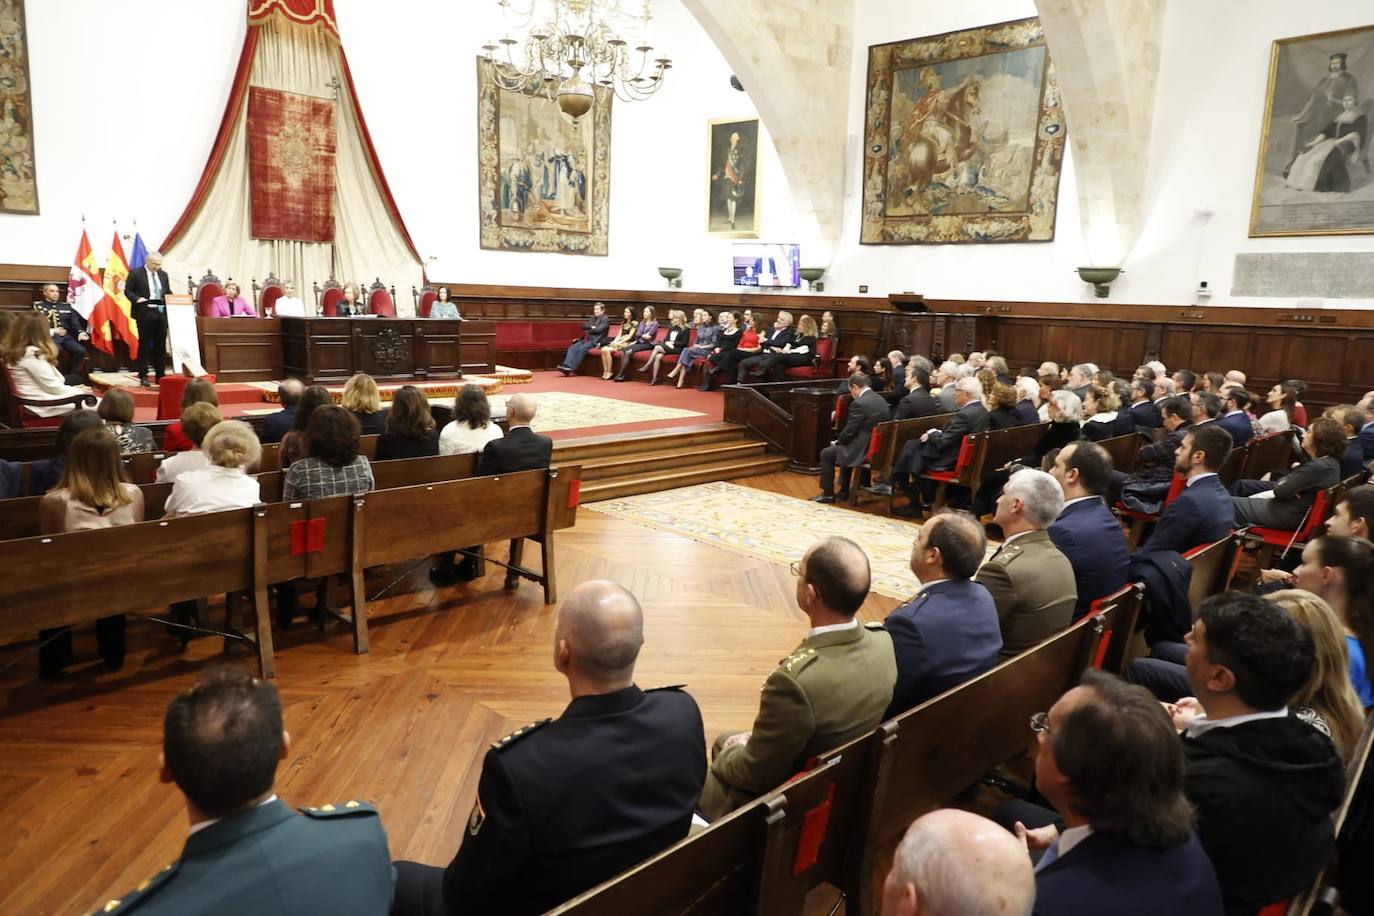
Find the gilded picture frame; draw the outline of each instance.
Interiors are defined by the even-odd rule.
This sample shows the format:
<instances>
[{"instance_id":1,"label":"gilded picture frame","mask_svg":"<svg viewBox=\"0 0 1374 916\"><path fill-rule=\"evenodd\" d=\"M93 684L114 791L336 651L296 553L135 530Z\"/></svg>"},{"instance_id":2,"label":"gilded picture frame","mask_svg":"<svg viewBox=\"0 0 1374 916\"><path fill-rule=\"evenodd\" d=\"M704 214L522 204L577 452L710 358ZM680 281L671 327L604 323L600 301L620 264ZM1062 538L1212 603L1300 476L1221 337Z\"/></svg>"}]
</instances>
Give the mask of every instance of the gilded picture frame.
<instances>
[{"instance_id":1,"label":"gilded picture frame","mask_svg":"<svg viewBox=\"0 0 1374 916\"><path fill-rule=\"evenodd\" d=\"M759 237L760 225L758 165L759 161L760 123L758 118L724 118L709 120L707 135L707 233L713 236L744 239Z\"/></svg>"},{"instance_id":2,"label":"gilded picture frame","mask_svg":"<svg viewBox=\"0 0 1374 916\"><path fill-rule=\"evenodd\" d=\"M1050 241L1054 239L1058 189L1066 138L1066 122L1054 68L1039 19L1031 18L869 47L862 182L861 244L933 244Z\"/></svg>"},{"instance_id":3,"label":"gilded picture frame","mask_svg":"<svg viewBox=\"0 0 1374 916\"><path fill-rule=\"evenodd\" d=\"M39 207L36 174L30 69L25 17L24 0L0 0L0 212L28 215L39 215Z\"/></svg>"},{"instance_id":4,"label":"gilded picture frame","mask_svg":"<svg viewBox=\"0 0 1374 916\"><path fill-rule=\"evenodd\" d=\"M541 95L531 96L499 87L491 61L478 57L478 145L480 248L491 250L546 252L602 256L608 255L612 94L608 87L595 86L593 107L575 123L561 112L557 104Z\"/></svg>"},{"instance_id":5,"label":"gilded picture frame","mask_svg":"<svg viewBox=\"0 0 1374 916\"><path fill-rule=\"evenodd\" d=\"M1374 234L1374 155L1370 151L1371 127L1374 123L1374 29L1372 25L1281 39L1272 43L1251 212L1249 237L1348 235Z\"/></svg>"}]
</instances>

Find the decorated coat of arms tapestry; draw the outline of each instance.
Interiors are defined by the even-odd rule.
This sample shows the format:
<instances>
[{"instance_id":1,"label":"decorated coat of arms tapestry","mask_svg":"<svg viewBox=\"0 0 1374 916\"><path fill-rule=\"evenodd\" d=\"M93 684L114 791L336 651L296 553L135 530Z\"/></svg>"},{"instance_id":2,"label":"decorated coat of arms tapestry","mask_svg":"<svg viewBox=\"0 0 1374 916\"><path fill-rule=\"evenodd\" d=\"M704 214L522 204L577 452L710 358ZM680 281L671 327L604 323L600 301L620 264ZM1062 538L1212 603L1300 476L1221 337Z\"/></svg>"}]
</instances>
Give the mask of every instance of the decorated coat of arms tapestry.
<instances>
[{"instance_id":1,"label":"decorated coat of arms tapestry","mask_svg":"<svg viewBox=\"0 0 1374 916\"><path fill-rule=\"evenodd\" d=\"M253 86L249 91L247 111L248 154L251 203L251 236L260 239L279 239L312 242L333 242L335 235L334 213L336 136L334 101Z\"/></svg>"}]
</instances>

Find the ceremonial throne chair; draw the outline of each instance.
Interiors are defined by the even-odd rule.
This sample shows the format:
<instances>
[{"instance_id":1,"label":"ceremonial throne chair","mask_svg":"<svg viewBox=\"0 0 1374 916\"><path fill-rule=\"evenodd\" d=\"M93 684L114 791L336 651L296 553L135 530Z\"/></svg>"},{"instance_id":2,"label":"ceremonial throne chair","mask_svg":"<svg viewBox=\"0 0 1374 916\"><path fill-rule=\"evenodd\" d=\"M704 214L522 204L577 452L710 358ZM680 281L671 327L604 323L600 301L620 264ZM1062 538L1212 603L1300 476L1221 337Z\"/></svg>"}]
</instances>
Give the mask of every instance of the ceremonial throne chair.
<instances>
[{"instance_id":1,"label":"ceremonial throne chair","mask_svg":"<svg viewBox=\"0 0 1374 916\"><path fill-rule=\"evenodd\" d=\"M375 282L368 287L368 311L374 315L386 317L396 317L394 286L389 288L381 282L380 278L376 278Z\"/></svg>"},{"instance_id":2,"label":"ceremonial throne chair","mask_svg":"<svg viewBox=\"0 0 1374 916\"><path fill-rule=\"evenodd\" d=\"M343 298L342 286L332 277L322 284L315 282L313 286L317 307L319 314L325 317L337 317L337 305Z\"/></svg>"},{"instance_id":3,"label":"ceremonial throne chair","mask_svg":"<svg viewBox=\"0 0 1374 916\"><path fill-rule=\"evenodd\" d=\"M255 278L251 282L257 312L260 317L270 317L275 314L275 302L285 293L281 280L275 276L275 273L270 273L260 286Z\"/></svg>"},{"instance_id":4,"label":"ceremonial throne chair","mask_svg":"<svg viewBox=\"0 0 1374 916\"><path fill-rule=\"evenodd\" d=\"M202 317L212 317L212 305L215 298L225 294L222 282L208 268L206 273L199 282L194 282L188 274L188 288L191 292L195 303L198 315Z\"/></svg>"},{"instance_id":5,"label":"ceremonial throne chair","mask_svg":"<svg viewBox=\"0 0 1374 916\"><path fill-rule=\"evenodd\" d=\"M437 289L432 285L427 283L419 288L412 286L412 294L415 305L415 313L417 317L428 318L433 304L437 299Z\"/></svg>"}]
</instances>

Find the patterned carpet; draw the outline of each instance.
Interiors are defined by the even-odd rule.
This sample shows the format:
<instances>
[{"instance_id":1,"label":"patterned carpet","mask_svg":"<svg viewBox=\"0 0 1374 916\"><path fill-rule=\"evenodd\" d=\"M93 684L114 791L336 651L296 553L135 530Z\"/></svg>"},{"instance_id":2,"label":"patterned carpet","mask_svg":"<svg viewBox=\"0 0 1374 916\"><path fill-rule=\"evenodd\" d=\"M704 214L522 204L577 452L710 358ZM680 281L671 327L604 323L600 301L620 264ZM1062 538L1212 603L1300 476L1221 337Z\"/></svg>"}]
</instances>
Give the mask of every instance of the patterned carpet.
<instances>
[{"instance_id":1,"label":"patterned carpet","mask_svg":"<svg viewBox=\"0 0 1374 916\"><path fill-rule=\"evenodd\" d=\"M545 433L558 430L577 429L610 425L697 417L704 416L700 412L612 398L557 391L545 392L531 392L527 395L537 403L537 413L531 427L537 432ZM507 396L490 397L493 413L504 413Z\"/></svg>"},{"instance_id":2,"label":"patterned carpet","mask_svg":"<svg viewBox=\"0 0 1374 916\"><path fill-rule=\"evenodd\" d=\"M860 544L869 556L873 577L871 591L903 601L921 588L909 567L912 543L920 527L910 522L861 513L724 482L714 483L593 503L583 508L681 535L756 558L787 565L799 559L818 538L831 535L845 536Z\"/></svg>"}]
</instances>

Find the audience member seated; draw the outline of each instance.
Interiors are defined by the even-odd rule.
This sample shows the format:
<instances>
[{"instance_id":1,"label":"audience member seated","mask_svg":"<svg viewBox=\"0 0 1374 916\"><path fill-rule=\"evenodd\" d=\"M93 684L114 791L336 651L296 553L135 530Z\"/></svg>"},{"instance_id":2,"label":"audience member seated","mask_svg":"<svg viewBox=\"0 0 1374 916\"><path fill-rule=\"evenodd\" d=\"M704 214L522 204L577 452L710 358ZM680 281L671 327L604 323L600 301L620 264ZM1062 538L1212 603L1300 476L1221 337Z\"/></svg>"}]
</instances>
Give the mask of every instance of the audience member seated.
<instances>
[{"instance_id":1,"label":"audience member seated","mask_svg":"<svg viewBox=\"0 0 1374 916\"><path fill-rule=\"evenodd\" d=\"M117 441L122 455L152 452L155 444L151 431L146 428L133 425L135 407L133 397L121 388L112 388L105 393L98 406L97 412L105 424L107 430Z\"/></svg>"},{"instance_id":2,"label":"audience member seated","mask_svg":"<svg viewBox=\"0 0 1374 916\"><path fill-rule=\"evenodd\" d=\"M1036 787L1054 809L1010 801L997 816L1001 819L1017 818L1013 829L1032 854L1042 853L1036 867L1036 913L1070 916L1185 914L1189 916L1223 916L1223 900L1216 873L1194 830L1194 812L1185 793L1185 756L1168 715L1148 692L1107 673L1089 669L1080 684L1030 721L1037 738Z\"/></svg>"},{"instance_id":3,"label":"audience member seated","mask_svg":"<svg viewBox=\"0 0 1374 916\"><path fill-rule=\"evenodd\" d=\"M1333 609L1345 634L1351 681L1363 707L1374 708L1374 694L1365 648L1357 637L1355 627L1357 621L1374 618L1374 546L1362 538L1328 535L1309 542L1303 549L1301 563L1292 575L1290 584L1319 596Z\"/></svg>"},{"instance_id":4,"label":"audience member seated","mask_svg":"<svg viewBox=\"0 0 1374 916\"><path fill-rule=\"evenodd\" d=\"M49 326L51 338L55 347L59 350L59 369L61 362L61 354L66 353L68 380L79 379L80 370L87 356L90 338L87 320L62 297L58 285L54 283L46 283L41 288L42 299L33 303L33 309L41 314ZM3 341L3 328L0 328L0 341Z\"/></svg>"},{"instance_id":5,"label":"audience member seated","mask_svg":"<svg viewBox=\"0 0 1374 916\"><path fill-rule=\"evenodd\" d=\"M180 407L183 412L194 403L206 403L218 408L219 404L218 396L213 384L204 378L196 378L187 383L182 395ZM168 425L164 433L162 451L169 452L191 451L195 446L184 433L180 419Z\"/></svg>"},{"instance_id":6,"label":"audience member seated","mask_svg":"<svg viewBox=\"0 0 1374 916\"><path fill-rule=\"evenodd\" d=\"M393 877L386 836L377 810L358 800L292 811L274 792L275 770L290 751L291 738L284 729L281 702L275 687L234 665L222 665L208 671L196 685L173 698L166 711L160 769L161 783L174 783L184 796L190 830L179 859L128 893L98 909L103 913L296 913L317 912L386 914L393 896Z\"/></svg>"},{"instance_id":7,"label":"audience member seated","mask_svg":"<svg viewBox=\"0 0 1374 916\"><path fill-rule=\"evenodd\" d=\"M506 434L487 443L482 452L476 470L477 476L490 476L549 468L551 463L553 446L552 438L534 432L531 425L536 415L537 403L532 397L517 393L508 399L506 407L508 426ZM504 584L504 589L511 590L518 586L519 576L508 569Z\"/></svg>"},{"instance_id":8,"label":"audience member seated","mask_svg":"<svg viewBox=\"0 0 1374 916\"><path fill-rule=\"evenodd\" d=\"M753 370L755 376L766 381L782 377L786 369L812 366L816 362L819 333L815 320L808 315L802 315L797 322L796 333L780 349L766 350L759 355L757 365Z\"/></svg>"},{"instance_id":9,"label":"audience member seated","mask_svg":"<svg viewBox=\"0 0 1374 916\"><path fill-rule=\"evenodd\" d=\"M1282 382L1273 386L1267 395L1266 400L1270 410L1260 416L1257 425L1261 433L1274 433L1288 430L1296 425L1295 414L1297 395L1296 389Z\"/></svg>"},{"instance_id":10,"label":"audience member seated","mask_svg":"<svg viewBox=\"0 0 1374 916\"><path fill-rule=\"evenodd\" d=\"M1301 428L1306 428L1309 421L1308 413L1302 399L1308 387L1306 383L1298 379L1289 379L1282 383L1292 389L1294 393L1295 401L1293 408L1293 424Z\"/></svg>"},{"instance_id":11,"label":"audience member seated","mask_svg":"<svg viewBox=\"0 0 1374 916\"><path fill-rule=\"evenodd\" d=\"M881 916L925 916L989 914L1000 916L1032 916L1036 885L1025 851L1003 828L974 813L952 808L934 811L913 821L896 851L882 889Z\"/></svg>"},{"instance_id":12,"label":"audience member seated","mask_svg":"<svg viewBox=\"0 0 1374 916\"><path fill-rule=\"evenodd\" d=\"M602 344L600 348L600 356L603 368L602 380L609 380L613 373L613 359L620 351L634 343L636 335L637 325L635 320L633 307L628 305L624 308L618 332L615 338L608 343Z\"/></svg>"},{"instance_id":13,"label":"audience member seated","mask_svg":"<svg viewBox=\"0 0 1374 916\"><path fill-rule=\"evenodd\" d=\"M832 444L821 450L819 481L821 493L811 499L817 503L835 503L835 470L839 469L839 500L844 501L849 499L854 469L864 464L873 428L889 419L889 409L884 399L869 387L869 377L859 371L849 377L848 388L852 398L844 427Z\"/></svg>"},{"instance_id":14,"label":"audience member seated","mask_svg":"<svg viewBox=\"0 0 1374 916\"><path fill-rule=\"evenodd\" d=\"M664 338L656 343L644 365L637 372L651 372L650 385L658 385L660 368L665 355L679 356L687 346L691 333L685 312L679 309L671 309L669 313L669 327Z\"/></svg>"},{"instance_id":15,"label":"audience member seated","mask_svg":"<svg viewBox=\"0 0 1374 916\"><path fill-rule=\"evenodd\" d=\"M363 373L355 373L345 384L340 403L342 407L354 415L359 424L361 435L380 435L387 430L387 412L382 409L379 391L375 381L370 375Z\"/></svg>"},{"instance_id":16,"label":"audience member seated","mask_svg":"<svg viewBox=\"0 0 1374 916\"><path fill-rule=\"evenodd\" d=\"M741 384L747 382L751 374L756 375L767 360L771 358L781 359L787 348L797 336L793 328L793 317L790 312L780 311L772 327L766 335L761 335L757 345L759 349L756 353L740 356L734 376L737 382ZM739 352L745 353L743 341Z\"/></svg>"},{"instance_id":17,"label":"audience member seated","mask_svg":"<svg viewBox=\"0 0 1374 916\"><path fill-rule=\"evenodd\" d=\"M38 506L39 532L44 535L84 530L109 528L139 523L144 520L144 499L140 488L124 480L118 443L102 428L87 428L73 437L58 486L43 497ZM40 631L39 667L42 677L55 677L74 660L69 627ZM122 668L125 652L125 618L121 614L97 619L96 630L100 653L109 671Z\"/></svg>"},{"instance_id":18,"label":"audience member seated","mask_svg":"<svg viewBox=\"0 0 1374 916\"><path fill-rule=\"evenodd\" d=\"M714 323L709 312L704 309L697 309L694 313L695 337L692 345L684 349L677 364L669 374L668 379L676 379L676 387L681 388L685 382L686 375L697 362L707 359L714 350L719 341L721 327Z\"/></svg>"},{"instance_id":19,"label":"audience member seated","mask_svg":"<svg viewBox=\"0 0 1374 916\"><path fill-rule=\"evenodd\" d=\"M299 378L289 378L279 383L277 391L281 410L266 417L262 425L263 434L260 440L264 443L280 443L293 426L298 406L305 390L305 385Z\"/></svg>"},{"instance_id":20,"label":"audience member seated","mask_svg":"<svg viewBox=\"0 0 1374 916\"><path fill-rule=\"evenodd\" d=\"M1003 641L1002 657L1012 656L1065 629L1072 622L1077 596L1073 566L1054 544L1047 530L1061 513L1065 497L1056 479L1043 471L1028 469L1012 474L998 500L994 522L1004 532L1004 542L975 576L991 593L998 611Z\"/></svg>"},{"instance_id":21,"label":"audience member seated","mask_svg":"<svg viewBox=\"0 0 1374 916\"><path fill-rule=\"evenodd\" d=\"M1198 376L1190 370L1186 369L1179 369L1173 373L1172 378L1175 384L1177 395L1185 397L1198 388Z\"/></svg>"},{"instance_id":22,"label":"audience member seated","mask_svg":"<svg viewBox=\"0 0 1374 916\"><path fill-rule=\"evenodd\" d=\"M257 317L257 312L253 305L240 295L240 289L237 283L233 281L227 281L224 286L224 294L214 298L211 305L211 317L219 318L228 317Z\"/></svg>"},{"instance_id":23,"label":"audience member seated","mask_svg":"<svg viewBox=\"0 0 1374 916\"><path fill-rule=\"evenodd\" d=\"M930 377L928 371L918 366L911 366L907 370L906 385L908 392L892 409L892 420L900 420L933 416L940 412L939 406L930 393Z\"/></svg>"},{"instance_id":24,"label":"audience member seated","mask_svg":"<svg viewBox=\"0 0 1374 916\"><path fill-rule=\"evenodd\" d=\"M1014 427L1022 424L1022 419L1017 409L1019 394L1016 388L996 381L994 376L992 384L985 387L985 406L988 410L989 428L994 430Z\"/></svg>"},{"instance_id":25,"label":"audience member seated","mask_svg":"<svg viewBox=\"0 0 1374 916\"><path fill-rule=\"evenodd\" d=\"M1066 388L1074 393L1082 400L1086 402L1088 393L1099 367L1090 363L1076 364L1069 369L1066 378Z\"/></svg>"},{"instance_id":26,"label":"audience member seated","mask_svg":"<svg viewBox=\"0 0 1374 916\"><path fill-rule=\"evenodd\" d=\"M1374 389L1365 394L1357 406L1364 411L1368 419L1361 427L1358 433L1358 438L1362 451L1362 459L1368 468L1374 460Z\"/></svg>"},{"instance_id":27,"label":"audience member seated","mask_svg":"<svg viewBox=\"0 0 1374 916\"><path fill-rule=\"evenodd\" d=\"M1330 858L1332 842L1331 814L1343 799L1344 775L1340 757L1330 739L1288 711L1288 705L1310 678L1315 652L1311 637L1285 610L1258 596L1229 592L1207 599L1189 635L1187 674L1193 694L1206 713L1187 724L1183 739L1187 768L1186 792L1198 814L1198 835L1215 868L1228 914L1253 913L1308 886Z\"/></svg>"},{"instance_id":28,"label":"audience member seated","mask_svg":"<svg viewBox=\"0 0 1374 916\"><path fill-rule=\"evenodd\" d=\"M576 372L590 350L603 346L609 341L609 318L606 314L606 307L604 303L598 302L594 304L592 316L582 324L583 336L570 345L563 359L556 368L566 376Z\"/></svg>"},{"instance_id":29,"label":"audience member seated","mask_svg":"<svg viewBox=\"0 0 1374 916\"><path fill-rule=\"evenodd\" d=\"M1320 417L1313 421L1303 436L1302 448L1310 460L1288 473L1280 481L1237 480L1233 488L1236 523L1241 526L1255 525L1282 530L1296 530L1303 525L1318 493L1340 482L1340 460L1347 447L1341 424L1329 417Z\"/></svg>"},{"instance_id":30,"label":"audience member seated","mask_svg":"<svg viewBox=\"0 0 1374 916\"><path fill-rule=\"evenodd\" d=\"M35 460L29 464L29 477L27 488L14 496L41 496L57 486L64 471L66 457L76 436L87 428L103 428L103 424L96 410L84 409L71 412L63 418L57 432L54 457Z\"/></svg>"},{"instance_id":31,"label":"audience member seated","mask_svg":"<svg viewBox=\"0 0 1374 916\"><path fill-rule=\"evenodd\" d=\"M1081 433L1084 439L1095 442L1124 435L1129 435L1134 432L1135 422L1133 415L1127 410L1122 410L1119 397L1112 388L1092 384L1084 397L1083 410L1086 418L1083 422Z\"/></svg>"},{"instance_id":32,"label":"audience member seated","mask_svg":"<svg viewBox=\"0 0 1374 916\"><path fill-rule=\"evenodd\" d=\"M1192 410L1190 401L1185 397L1170 397L1161 404L1162 427L1166 432L1161 441L1143 444L1138 453L1135 471L1128 475L1120 471L1113 471L1113 484L1109 501L1114 503L1120 499L1123 488L1128 484L1159 485L1159 499L1162 503L1177 462L1177 453L1185 437L1192 426Z\"/></svg>"},{"instance_id":33,"label":"audience member seated","mask_svg":"<svg viewBox=\"0 0 1374 916\"><path fill-rule=\"evenodd\" d=\"M457 305L451 300L448 287L442 285L437 288L435 300L431 303L428 317L432 319L445 319L456 320L461 318Z\"/></svg>"},{"instance_id":34,"label":"audience member seated","mask_svg":"<svg viewBox=\"0 0 1374 916\"><path fill-rule=\"evenodd\" d=\"M1135 426L1147 429L1160 428L1163 424L1159 406L1154 402L1155 384L1153 380L1145 378L1137 378L1131 382L1130 393L1131 397L1129 409Z\"/></svg>"},{"instance_id":35,"label":"audience member seated","mask_svg":"<svg viewBox=\"0 0 1374 916\"><path fill-rule=\"evenodd\" d=\"M924 500L919 490L919 477L924 470L947 470L955 467L964 436L988 430L990 423L989 413L982 402L983 392L981 384L974 378L966 377L955 383L954 399L957 411L942 429L929 430L920 438L906 443L894 464L893 475L896 482L908 496L911 505L895 514L910 516L920 516Z\"/></svg>"},{"instance_id":36,"label":"audience member seated","mask_svg":"<svg viewBox=\"0 0 1374 916\"><path fill-rule=\"evenodd\" d=\"M218 409L209 403L200 402L189 406L183 411L181 421L183 433L193 443L193 450L169 455L157 467L155 483L172 483L182 474L207 467L210 463L203 449L203 441L208 432L223 419Z\"/></svg>"},{"instance_id":37,"label":"audience member seated","mask_svg":"<svg viewBox=\"0 0 1374 916\"><path fill-rule=\"evenodd\" d=\"M368 304L359 298L359 290L356 284L349 282L344 285L342 291L342 298L336 305L336 316L345 317L370 314Z\"/></svg>"},{"instance_id":38,"label":"audience member seated","mask_svg":"<svg viewBox=\"0 0 1374 916\"><path fill-rule=\"evenodd\" d=\"M1254 435L1254 425L1247 411L1252 397L1242 388L1233 386L1224 389L1222 397L1222 412L1217 422L1231 435L1235 447L1244 446Z\"/></svg>"},{"instance_id":39,"label":"audience member seated","mask_svg":"<svg viewBox=\"0 0 1374 916\"><path fill-rule=\"evenodd\" d=\"M846 381L842 381L836 386L835 393L842 396L848 389L847 377L857 372L864 374L869 378L869 387L878 392L883 390L885 382L883 378L876 370L872 362L866 356L852 355L846 366Z\"/></svg>"},{"instance_id":40,"label":"audience member seated","mask_svg":"<svg viewBox=\"0 0 1374 916\"><path fill-rule=\"evenodd\" d=\"M287 469L283 485L283 500L313 499L364 493L374 489L375 483L369 460L359 453L359 430L357 421L352 413L342 407L330 404L320 407L311 415L306 433L306 456L295 462Z\"/></svg>"},{"instance_id":41,"label":"audience member seated","mask_svg":"<svg viewBox=\"0 0 1374 916\"><path fill-rule=\"evenodd\" d=\"M1332 418L1341 424L1346 440L1346 447L1341 459L1341 478L1345 479L1354 476L1367 475L1368 471L1363 456L1363 447L1359 440L1359 433L1368 418L1361 408L1355 405L1339 405L1327 409L1324 415Z\"/></svg>"},{"instance_id":42,"label":"audience member seated","mask_svg":"<svg viewBox=\"0 0 1374 916\"><path fill-rule=\"evenodd\" d=\"M553 667L567 679L572 700L559 718L537 721L496 742L485 754L473 809L458 851L446 868L405 861L395 862L397 884L393 916L446 916L450 914L532 914L543 912L658 853L687 835L706 770L703 722L696 702L678 687L643 690L634 683L634 666L643 642L643 612L635 598L619 584L597 579L570 590L558 612Z\"/></svg>"},{"instance_id":43,"label":"audience member seated","mask_svg":"<svg viewBox=\"0 0 1374 916\"><path fill-rule=\"evenodd\" d=\"M473 384L467 384L462 388L455 402L452 421L445 426L439 438L439 455L463 454L483 451L489 441L503 437L501 427L492 421L490 405L485 393L481 387Z\"/></svg>"},{"instance_id":44,"label":"audience member seated","mask_svg":"<svg viewBox=\"0 0 1374 916\"><path fill-rule=\"evenodd\" d=\"M1326 531L1328 535L1356 537L1367 541L1371 540L1371 531L1374 526L1374 485L1363 485L1346 491L1336 505L1326 524Z\"/></svg>"},{"instance_id":45,"label":"audience member seated","mask_svg":"<svg viewBox=\"0 0 1374 916\"><path fill-rule=\"evenodd\" d=\"M986 587L972 580L986 553L986 537L982 526L967 513L940 512L920 527L911 555L910 568L922 585L921 592L889 614L884 623L892 641L898 673L891 701L882 718L887 720L987 671L998 664L1002 640L996 605Z\"/></svg>"},{"instance_id":46,"label":"audience member seated","mask_svg":"<svg viewBox=\"0 0 1374 916\"><path fill-rule=\"evenodd\" d=\"M392 406L387 415L387 431L378 438L375 460L386 460L434 456L439 454L438 433L426 395L414 386L406 384L396 391L393 397Z\"/></svg>"},{"instance_id":47,"label":"audience member seated","mask_svg":"<svg viewBox=\"0 0 1374 916\"><path fill-rule=\"evenodd\" d=\"M865 627L854 617L870 591L869 559L856 543L841 537L827 537L815 543L792 569L797 578L796 601L812 626L806 638L766 679L752 732L720 735L713 744L712 761L698 809L712 821L780 784L801 770L811 756L833 749L876 728L892 698L897 675L892 639L879 627Z\"/></svg>"},{"instance_id":48,"label":"audience member seated","mask_svg":"<svg viewBox=\"0 0 1374 916\"><path fill-rule=\"evenodd\" d=\"M959 406L955 400L956 384L959 378L963 377L960 373L961 367L950 360L946 360L936 370L933 376L933 383L938 387L932 388L932 393L940 407L939 413L951 413L957 411Z\"/></svg>"},{"instance_id":49,"label":"audience member seated","mask_svg":"<svg viewBox=\"0 0 1374 916\"><path fill-rule=\"evenodd\" d=\"M251 427L243 421L218 421L204 434L200 451L186 454L201 454L209 461L204 467L182 471L175 476L172 490L165 503L165 517L176 517L224 510L249 508L261 502L259 480L248 475L248 470L261 458L261 446ZM192 422L191 411L214 411L210 406L201 404L188 409L188 423Z\"/></svg>"},{"instance_id":50,"label":"audience member seated","mask_svg":"<svg viewBox=\"0 0 1374 916\"><path fill-rule=\"evenodd\" d=\"M1018 425L1030 425L1042 422L1039 415L1040 391L1040 386L1037 380L1028 376L1021 376L1016 379L1014 386L1017 392L1018 399L1015 408L1019 421Z\"/></svg>"},{"instance_id":51,"label":"audience member seated","mask_svg":"<svg viewBox=\"0 0 1374 916\"><path fill-rule=\"evenodd\" d=\"M1198 426L1216 421L1222 412L1222 403L1219 396L1209 391L1194 391L1190 396L1190 401L1192 408L1192 419L1194 426Z\"/></svg>"},{"instance_id":52,"label":"audience member seated","mask_svg":"<svg viewBox=\"0 0 1374 916\"><path fill-rule=\"evenodd\" d=\"M1065 500L1063 508L1048 531L1051 540L1072 565L1077 597L1073 619L1083 617L1094 600L1114 593L1126 584L1130 559L1128 543L1120 523L1108 508L1103 499L1110 483L1112 467L1111 457L1099 444L1091 442L1076 442L1064 446L1056 455L1051 474L1060 484Z\"/></svg>"},{"instance_id":53,"label":"audience member seated","mask_svg":"<svg viewBox=\"0 0 1374 916\"><path fill-rule=\"evenodd\" d=\"M735 378L739 364L744 360L760 353L762 349L755 316L748 315L740 326L740 334L731 347L732 336L727 328L722 331L720 345L708 359L709 368L703 369L703 380L698 389L705 391L711 388L715 379L719 377L727 383Z\"/></svg>"},{"instance_id":54,"label":"audience member seated","mask_svg":"<svg viewBox=\"0 0 1374 916\"><path fill-rule=\"evenodd\" d=\"M1218 424L1191 426L1177 449L1175 471L1186 476L1185 488L1165 508L1154 529L1139 548L1141 553L1172 551L1182 554L1195 547L1216 541L1229 535L1237 520L1233 500L1221 483L1217 473L1231 451L1232 442L1229 433Z\"/></svg>"},{"instance_id":55,"label":"audience member seated","mask_svg":"<svg viewBox=\"0 0 1374 916\"><path fill-rule=\"evenodd\" d=\"M15 316L10 322L0 352L0 357L8 365L17 397L38 400L49 400L92 393L92 388L84 385L69 385L57 365L58 351L52 340L48 323L39 312L26 312ZM51 406L24 405L24 411L37 417L57 417L71 412L76 408L73 403Z\"/></svg>"},{"instance_id":56,"label":"audience member seated","mask_svg":"<svg viewBox=\"0 0 1374 916\"><path fill-rule=\"evenodd\" d=\"M654 308L650 306L645 306L642 317L629 344L619 349L619 365L613 380L620 382L629 381L627 374L633 353L652 351L656 345L659 327Z\"/></svg>"},{"instance_id":57,"label":"audience member seated","mask_svg":"<svg viewBox=\"0 0 1374 916\"><path fill-rule=\"evenodd\" d=\"M296 409L291 429L283 436L279 457L279 463L282 471L306 455L306 436L309 422L316 410L320 407L332 404L332 394L322 385L313 385L305 390Z\"/></svg>"}]
</instances>

